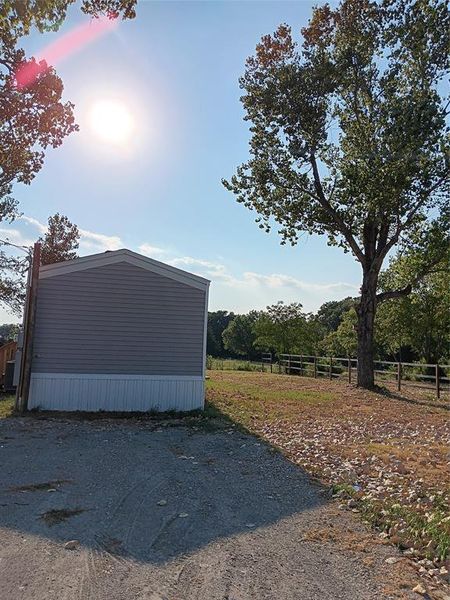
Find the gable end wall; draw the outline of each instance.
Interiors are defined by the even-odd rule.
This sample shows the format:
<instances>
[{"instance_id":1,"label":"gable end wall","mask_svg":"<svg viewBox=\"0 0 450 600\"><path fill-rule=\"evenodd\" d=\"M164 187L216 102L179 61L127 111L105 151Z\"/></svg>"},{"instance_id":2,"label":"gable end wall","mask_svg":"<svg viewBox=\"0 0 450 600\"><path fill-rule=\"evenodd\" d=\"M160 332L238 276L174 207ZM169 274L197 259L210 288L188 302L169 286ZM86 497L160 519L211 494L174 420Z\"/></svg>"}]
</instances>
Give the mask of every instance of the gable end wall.
<instances>
[{"instance_id":1,"label":"gable end wall","mask_svg":"<svg viewBox=\"0 0 450 600\"><path fill-rule=\"evenodd\" d=\"M203 376L205 311L207 292L125 262L40 279L38 291L32 373L101 374L162 376Z\"/></svg>"}]
</instances>

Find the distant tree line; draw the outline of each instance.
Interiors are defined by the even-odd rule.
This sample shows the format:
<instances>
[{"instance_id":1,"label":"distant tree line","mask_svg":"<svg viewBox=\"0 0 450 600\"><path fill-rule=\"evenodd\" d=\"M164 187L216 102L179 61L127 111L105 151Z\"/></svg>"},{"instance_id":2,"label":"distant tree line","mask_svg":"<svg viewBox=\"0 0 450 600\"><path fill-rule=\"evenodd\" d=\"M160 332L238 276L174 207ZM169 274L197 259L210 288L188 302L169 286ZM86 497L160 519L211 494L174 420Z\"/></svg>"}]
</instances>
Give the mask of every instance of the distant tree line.
<instances>
[{"instance_id":1,"label":"distant tree line","mask_svg":"<svg viewBox=\"0 0 450 600\"><path fill-rule=\"evenodd\" d=\"M245 357L251 360L258 360L263 352L353 357L357 354L357 298L348 297L341 300L325 302L315 314L304 312L301 304L297 302L289 304L278 302L261 311L251 311L246 314L237 314L220 311L208 313L208 336L207 353L216 357L230 358ZM446 262L442 262L416 285L414 289L408 296L387 301L379 309L375 323L375 356L381 360L416 361L428 363L448 363L450 359L450 307L449 275ZM408 269L413 267L406 261L397 258L382 276L382 283L388 286L401 283L409 277Z\"/></svg>"}]
</instances>

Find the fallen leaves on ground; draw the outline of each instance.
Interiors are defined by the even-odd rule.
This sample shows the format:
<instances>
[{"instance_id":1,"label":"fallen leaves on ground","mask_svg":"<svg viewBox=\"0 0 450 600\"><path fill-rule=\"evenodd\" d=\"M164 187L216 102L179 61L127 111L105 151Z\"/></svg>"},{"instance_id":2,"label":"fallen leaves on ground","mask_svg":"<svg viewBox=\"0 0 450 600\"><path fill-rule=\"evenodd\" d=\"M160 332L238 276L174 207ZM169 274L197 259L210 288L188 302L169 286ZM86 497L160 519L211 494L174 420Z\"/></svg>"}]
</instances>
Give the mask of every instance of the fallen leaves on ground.
<instances>
[{"instance_id":1,"label":"fallen leaves on ground","mask_svg":"<svg viewBox=\"0 0 450 600\"><path fill-rule=\"evenodd\" d=\"M343 509L361 513L364 519L379 531L382 538L388 538L406 554L415 559L420 574L426 578L432 587L448 580L448 566L445 562L450 550L450 521L449 456L450 432L448 406L443 399L439 402L416 391L384 394L364 391L347 384L294 376L215 371L208 383L207 399L215 409L282 450L284 454L310 474L329 486Z\"/></svg>"}]
</instances>

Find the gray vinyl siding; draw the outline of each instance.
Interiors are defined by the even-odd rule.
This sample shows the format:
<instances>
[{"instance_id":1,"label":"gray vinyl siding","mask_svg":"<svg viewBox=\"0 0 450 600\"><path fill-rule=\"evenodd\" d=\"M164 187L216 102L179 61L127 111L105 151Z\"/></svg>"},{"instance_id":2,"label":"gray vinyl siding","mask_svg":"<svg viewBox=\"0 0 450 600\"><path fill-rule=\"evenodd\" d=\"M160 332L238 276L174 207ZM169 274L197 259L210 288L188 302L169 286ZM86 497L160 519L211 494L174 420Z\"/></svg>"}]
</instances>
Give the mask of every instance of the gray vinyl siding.
<instances>
[{"instance_id":1,"label":"gray vinyl siding","mask_svg":"<svg viewBox=\"0 0 450 600\"><path fill-rule=\"evenodd\" d=\"M41 279L38 288L32 371L36 373L76 373L201 376L203 371L203 353L206 292L125 262L113 264Z\"/></svg>"}]
</instances>

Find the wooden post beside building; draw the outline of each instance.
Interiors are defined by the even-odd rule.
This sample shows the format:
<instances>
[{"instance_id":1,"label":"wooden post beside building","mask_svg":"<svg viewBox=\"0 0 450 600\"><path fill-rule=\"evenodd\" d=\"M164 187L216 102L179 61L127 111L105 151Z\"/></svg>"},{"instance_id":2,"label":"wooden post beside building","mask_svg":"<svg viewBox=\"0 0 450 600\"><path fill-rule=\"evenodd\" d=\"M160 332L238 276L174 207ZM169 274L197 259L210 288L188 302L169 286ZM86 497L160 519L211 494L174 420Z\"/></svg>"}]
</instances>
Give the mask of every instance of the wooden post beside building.
<instances>
[{"instance_id":1,"label":"wooden post beside building","mask_svg":"<svg viewBox=\"0 0 450 600\"><path fill-rule=\"evenodd\" d=\"M26 304L24 313L23 332L23 343L20 370L20 377L16 394L16 403L15 407L17 411L22 413L26 411L28 407L28 400L31 376L33 345L33 339L37 294L39 275L41 252L41 243L35 243L29 269L27 288Z\"/></svg>"}]
</instances>

